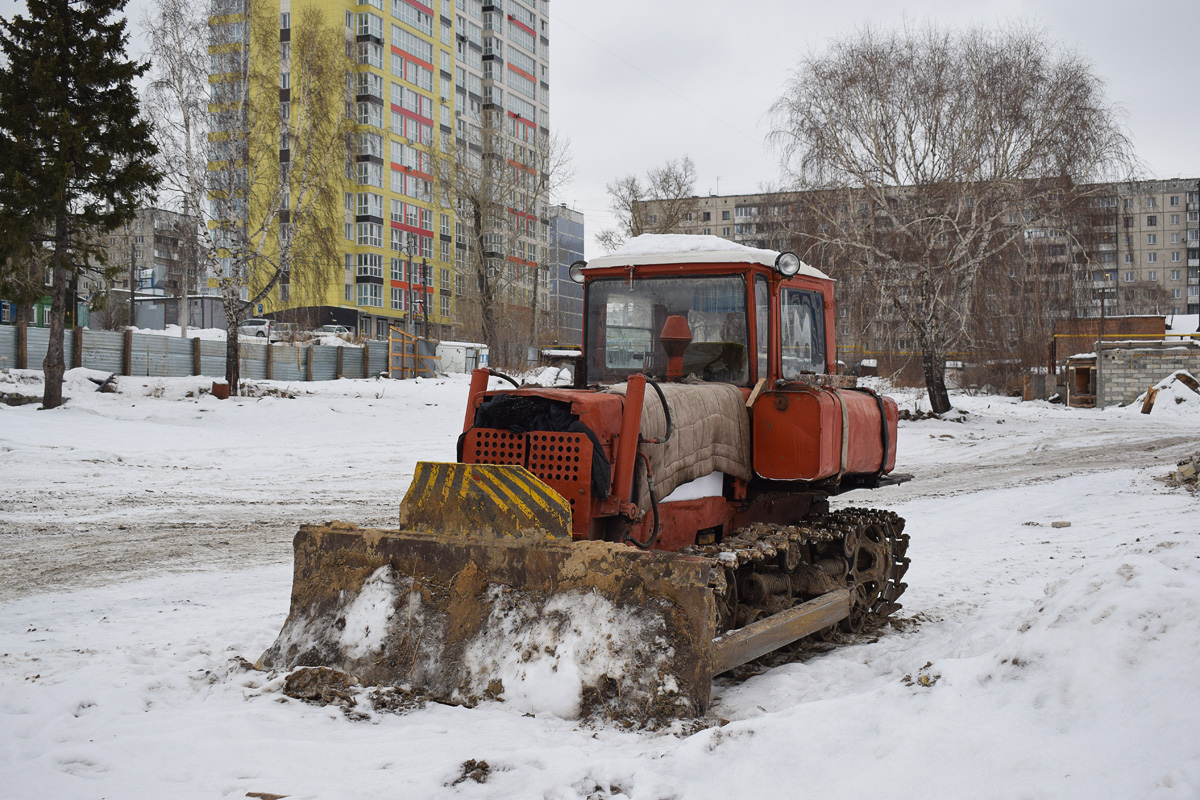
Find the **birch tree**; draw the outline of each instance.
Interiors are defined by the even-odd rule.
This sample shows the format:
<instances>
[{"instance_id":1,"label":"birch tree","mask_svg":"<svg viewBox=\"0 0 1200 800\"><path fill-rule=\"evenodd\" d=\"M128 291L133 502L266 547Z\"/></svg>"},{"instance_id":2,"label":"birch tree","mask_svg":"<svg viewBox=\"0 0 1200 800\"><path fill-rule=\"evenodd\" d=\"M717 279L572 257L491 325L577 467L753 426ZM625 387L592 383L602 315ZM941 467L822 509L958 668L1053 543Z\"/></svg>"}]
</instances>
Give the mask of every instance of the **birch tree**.
<instances>
[{"instance_id":1,"label":"birch tree","mask_svg":"<svg viewBox=\"0 0 1200 800\"><path fill-rule=\"evenodd\" d=\"M869 26L803 57L772 109L774 127L771 137L807 222L806 234L815 248L836 254L843 271L867 275L863 282L878 287L880 302L916 344L932 408L940 413L951 408L944 378L947 354L972 345L972 318L982 312L977 288L989 268L1032 230L1062 229L1064 217L1099 189L1095 181L1128 175L1133 163L1130 144L1091 64L1048 40L1043 32L1023 26L953 30L930 24L886 31Z\"/></svg>"},{"instance_id":2,"label":"birch tree","mask_svg":"<svg viewBox=\"0 0 1200 800\"><path fill-rule=\"evenodd\" d=\"M239 393L240 349L237 328L269 296L291 305L320 300L342 274L337 243L344 239L343 187L353 178L355 149L362 144L355 136L352 32L311 6L287 17L265 0L218 0L207 18L206 8L171 0L157 0L145 23L157 58L149 95L151 106L164 121L160 139L169 189L181 207L195 211L201 224L197 249L218 288L226 321L226 377L232 393ZM288 41L280 42L282 20L288 20Z\"/></svg>"}]
</instances>

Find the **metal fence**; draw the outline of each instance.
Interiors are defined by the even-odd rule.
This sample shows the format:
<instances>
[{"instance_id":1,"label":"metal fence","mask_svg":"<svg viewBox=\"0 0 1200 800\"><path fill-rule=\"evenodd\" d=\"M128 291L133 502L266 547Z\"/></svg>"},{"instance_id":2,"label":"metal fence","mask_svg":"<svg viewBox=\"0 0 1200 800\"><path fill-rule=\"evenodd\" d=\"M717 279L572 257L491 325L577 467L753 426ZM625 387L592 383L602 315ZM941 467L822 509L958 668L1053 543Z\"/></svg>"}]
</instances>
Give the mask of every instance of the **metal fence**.
<instances>
[{"instance_id":1,"label":"metal fence","mask_svg":"<svg viewBox=\"0 0 1200 800\"><path fill-rule=\"evenodd\" d=\"M226 342L135 333L127 331L96 331L77 329L67 331L64 337L64 362L67 368L78 366L121 375L152 377L182 377L200 375L219 379L225 376ZM388 341L368 341L362 347L244 342L240 346L240 371L242 378L254 380L317 381L375 376L388 371ZM41 369L49 344L49 328L27 327L22 355L19 331L14 325L0 325L0 369L15 368Z\"/></svg>"}]
</instances>

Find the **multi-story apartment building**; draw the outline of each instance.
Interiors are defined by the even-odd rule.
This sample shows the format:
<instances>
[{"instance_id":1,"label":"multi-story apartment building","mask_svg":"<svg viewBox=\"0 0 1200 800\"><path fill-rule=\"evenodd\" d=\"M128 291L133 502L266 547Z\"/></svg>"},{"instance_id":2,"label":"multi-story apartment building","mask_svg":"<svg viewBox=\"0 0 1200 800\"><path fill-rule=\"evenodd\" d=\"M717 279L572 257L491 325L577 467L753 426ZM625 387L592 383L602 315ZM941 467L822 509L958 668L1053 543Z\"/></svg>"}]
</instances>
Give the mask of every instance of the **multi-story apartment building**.
<instances>
[{"instance_id":1,"label":"multi-story apartment building","mask_svg":"<svg viewBox=\"0 0 1200 800\"><path fill-rule=\"evenodd\" d=\"M563 205L556 205L549 208L550 222L549 260L550 264L547 321L540 344L556 346L581 346L582 339L583 287L570 279L569 270L571 264L584 259L585 222L583 214Z\"/></svg>"},{"instance_id":2,"label":"multi-story apartment building","mask_svg":"<svg viewBox=\"0 0 1200 800\"><path fill-rule=\"evenodd\" d=\"M194 295L198 288L198 257L187 258L184 244L197 223L197 219L176 212L155 208L138 209L136 217L131 223L108 234L108 253L109 265L123 265L127 268L109 283L109 288L128 293L131 280L136 281L136 291L143 296L163 296L180 294L184 291ZM80 291L86 293L97 287L81 285Z\"/></svg>"},{"instance_id":3,"label":"multi-story apartment building","mask_svg":"<svg viewBox=\"0 0 1200 800\"><path fill-rule=\"evenodd\" d=\"M354 128L344 181L330 189L345 200L336 228L344 234L339 244L344 269L317 291L300 298L285 274L258 313L294 318L311 324L336 323L352 326L368 336L386 336L388 327L395 324L422 335L447 339L460 329L461 317L474 315L469 306L458 307L473 283L457 273L465 266L463 220L457 213L453 185L446 172L457 162L455 149L467 147L487 111L504 120L504 137L488 146L505 158L549 138L530 134L548 133L547 0L278 0L278 39L250 24L243 40L249 62L279 63L280 116L287 123L294 54L295 26L312 22L315 8L326 24L342 25L353 64L348 65L346 111ZM215 0L213 28L253 17L275 0ZM224 40L212 45L214 84L229 85L227 55L232 47ZM248 148L277 148L281 163L288 159L287 128L281 127L279 142L252 141ZM531 225L532 237L545 236L543 226ZM205 289L217 293L216 277ZM226 134L214 131L213 140Z\"/></svg>"},{"instance_id":4,"label":"multi-story apartment building","mask_svg":"<svg viewBox=\"0 0 1200 800\"><path fill-rule=\"evenodd\" d=\"M1015 355L1037 364L1054 319L1106 315L1200 314L1200 179L1176 179L1107 184L1094 191L1086 207L1072 219L1050 224L1027 209L1013 208L1005 219L1020 232L1011 250L977 288L974 341L987 343L984 357L995 362ZM844 282L838 309L839 358L851 364L865 357L913 359L916 344L894 308L889 307L860 266L842 264L821 249L806 251L807 235L803 198L789 192L742 195L697 197L672 232L716 235L753 247L801 250L808 259ZM655 202L649 202L642 212L650 226L657 224ZM951 353L951 358L980 357L980 353ZM914 288L896 285L891 289L901 296ZM853 202L845 201L845 213L854 214ZM865 201L857 211L869 215Z\"/></svg>"},{"instance_id":5,"label":"multi-story apartment building","mask_svg":"<svg viewBox=\"0 0 1200 800\"><path fill-rule=\"evenodd\" d=\"M1026 240L1046 239L1045 254L1060 246L1064 262L1069 254L1092 265L1092 285L1083 287L1075 313L1082 317L1100 314L1100 296L1104 296L1107 313L1136 314L1200 314L1200 178L1183 178L1112 184L1091 201L1091 209L1071 236L1067 231L1042 227L1028 230ZM794 247L798 230L794 196L786 192L692 198L692 209L672 232L716 235L750 246L778 249ZM646 217L651 224L656 222L653 202L647 204ZM1022 224L1019 210L1009 215L1013 224Z\"/></svg>"}]
</instances>

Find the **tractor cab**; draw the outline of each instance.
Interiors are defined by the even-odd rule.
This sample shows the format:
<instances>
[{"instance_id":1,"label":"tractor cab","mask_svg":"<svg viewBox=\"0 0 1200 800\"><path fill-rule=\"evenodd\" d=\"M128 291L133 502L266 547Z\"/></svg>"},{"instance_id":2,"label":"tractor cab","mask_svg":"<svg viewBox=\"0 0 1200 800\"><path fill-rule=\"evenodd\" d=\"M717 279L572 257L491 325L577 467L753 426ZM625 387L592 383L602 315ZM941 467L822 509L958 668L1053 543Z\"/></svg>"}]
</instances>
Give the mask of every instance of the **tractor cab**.
<instances>
[{"instance_id":1,"label":"tractor cab","mask_svg":"<svg viewBox=\"0 0 1200 800\"><path fill-rule=\"evenodd\" d=\"M671 344L682 336L682 376L709 382L724 382L752 388L759 380L793 380L803 375L824 374L835 363L832 325L833 281L821 272L802 263L794 254L747 248L712 236L644 235L620 252L573 266L572 277L585 283L584 366L587 383L617 384L638 373L657 380L668 379ZM669 334L663 338L668 321L673 319Z\"/></svg>"}]
</instances>

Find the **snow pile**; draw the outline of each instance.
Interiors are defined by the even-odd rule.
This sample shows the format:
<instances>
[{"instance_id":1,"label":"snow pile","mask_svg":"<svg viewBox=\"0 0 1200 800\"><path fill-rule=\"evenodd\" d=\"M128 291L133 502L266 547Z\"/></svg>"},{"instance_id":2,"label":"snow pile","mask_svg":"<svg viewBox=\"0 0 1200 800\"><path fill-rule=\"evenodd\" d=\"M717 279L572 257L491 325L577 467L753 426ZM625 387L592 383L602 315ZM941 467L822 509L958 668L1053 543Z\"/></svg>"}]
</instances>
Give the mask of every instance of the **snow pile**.
<instances>
[{"instance_id":1,"label":"snow pile","mask_svg":"<svg viewBox=\"0 0 1200 800\"><path fill-rule=\"evenodd\" d=\"M570 386L573 382L572 371L571 367L562 367L548 366L522 377L522 384L548 387L559 386Z\"/></svg>"},{"instance_id":2,"label":"snow pile","mask_svg":"<svg viewBox=\"0 0 1200 800\"><path fill-rule=\"evenodd\" d=\"M187 338L197 338L207 340L213 340L226 341L226 330L219 328L202 328L188 327ZM134 328L130 329L135 333L180 338L182 329L176 324L166 324L164 329Z\"/></svg>"},{"instance_id":3,"label":"snow pile","mask_svg":"<svg viewBox=\"0 0 1200 800\"><path fill-rule=\"evenodd\" d=\"M388 564L376 570L364 583L362 590L352 601L341 616L344 624L339 637L342 648L351 659L358 659L382 651L400 594L396 582L395 570Z\"/></svg>"},{"instance_id":4,"label":"snow pile","mask_svg":"<svg viewBox=\"0 0 1200 800\"><path fill-rule=\"evenodd\" d=\"M1165 414L1184 416L1194 416L1200 413L1200 394L1194 386L1200 385L1191 373L1181 369L1162 380L1153 387L1157 392L1151 413L1161 416ZM1148 393L1144 392L1132 403L1123 408L1130 413L1140 412Z\"/></svg>"},{"instance_id":5,"label":"snow pile","mask_svg":"<svg viewBox=\"0 0 1200 800\"><path fill-rule=\"evenodd\" d=\"M713 235L677 234L643 234L629 239L610 255L617 256L637 256L682 253L709 252L713 251L742 253L764 258L769 257L773 260L778 253L768 249L754 248Z\"/></svg>"},{"instance_id":6,"label":"snow pile","mask_svg":"<svg viewBox=\"0 0 1200 800\"><path fill-rule=\"evenodd\" d=\"M472 694L499 696L522 712L574 719L592 709L585 708L585 687L604 687L614 703L648 706L675 692L676 686L668 671L673 651L663 640L663 620L650 609L620 608L596 593L576 591L560 593L541 603L502 587L492 586L488 593L490 615L481 635L467 647L463 661Z\"/></svg>"}]
</instances>

